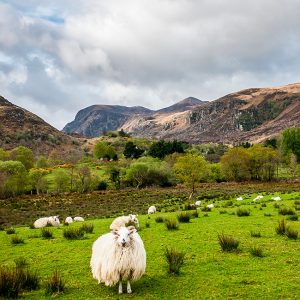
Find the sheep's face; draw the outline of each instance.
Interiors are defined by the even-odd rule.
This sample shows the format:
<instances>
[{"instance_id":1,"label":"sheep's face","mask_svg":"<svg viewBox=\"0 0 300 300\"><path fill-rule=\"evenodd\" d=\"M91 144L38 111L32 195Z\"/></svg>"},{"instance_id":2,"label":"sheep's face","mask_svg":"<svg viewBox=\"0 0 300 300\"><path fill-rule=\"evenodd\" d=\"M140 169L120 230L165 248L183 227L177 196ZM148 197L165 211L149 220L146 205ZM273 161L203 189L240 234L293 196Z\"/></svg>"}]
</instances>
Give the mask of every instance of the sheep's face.
<instances>
[{"instance_id":1,"label":"sheep's face","mask_svg":"<svg viewBox=\"0 0 300 300\"><path fill-rule=\"evenodd\" d=\"M59 216L54 216L50 217L50 220L49 220L53 226L58 225L60 225Z\"/></svg>"},{"instance_id":2,"label":"sheep's face","mask_svg":"<svg viewBox=\"0 0 300 300\"><path fill-rule=\"evenodd\" d=\"M137 216L138 218L138 215L134 215L130 214L129 216L130 218L130 222L131 222L137 227L139 227L139 222Z\"/></svg>"},{"instance_id":3,"label":"sheep's face","mask_svg":"<svg viewBox=\"0 0 300 300\"><path fill-rule=\"evenodd\" d=\"M115 235L117 243L121 246L124 247L128 246L132 237L132 236L136 231L136 229L132 226L128 226L130 227L120 227L120 229L116 231L111 232Z\"/></svg>"}]
</instances>

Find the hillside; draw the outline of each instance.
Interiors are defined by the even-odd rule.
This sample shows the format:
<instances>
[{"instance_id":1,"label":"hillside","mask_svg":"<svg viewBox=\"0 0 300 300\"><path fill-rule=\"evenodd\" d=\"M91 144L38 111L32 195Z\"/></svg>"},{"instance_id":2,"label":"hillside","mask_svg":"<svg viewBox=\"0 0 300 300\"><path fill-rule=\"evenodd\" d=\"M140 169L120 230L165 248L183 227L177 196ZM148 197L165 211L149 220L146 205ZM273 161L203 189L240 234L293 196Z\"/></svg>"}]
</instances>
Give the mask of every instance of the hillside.
<instances>
[{"instance_id":1,"label":"hillside","mask_svg":"<svg viewBox=\"0 0 300 300\"><path fill-rule=\"evenodd\" d=\"M0 147L9 150L20 145L26 146L32 149L35 154L47 154L54 149L61 149L69 147L74 147L74 143L78 145L78 139L73 138L51 126L42 119L34 114L20 107L13 104L4 98L0 96Z\"/></svg>"},{"instance_id":2,"label":"hillside","mask_svg":"<svg viewBox=\"0 0 300 300\"><path fill-rule=\"evenodd\" d=\"M127 108L122 111L115 106L102 105L89 107L79 112L74 121L70 123L63 129L67 132L76 132L91 137L100 135L103 130L123 130L137 137L171 139L178 139L196 143L208 142L227 143L233 144L248 141L255 143L277 136L284 128L300 126L300 83L297 83L279 87L267 88L252 88L229 94L214 101L206 102L190 97L167 108L154 111L143 108L139 111L132 108Z\"/></svg>"}]
</instances>

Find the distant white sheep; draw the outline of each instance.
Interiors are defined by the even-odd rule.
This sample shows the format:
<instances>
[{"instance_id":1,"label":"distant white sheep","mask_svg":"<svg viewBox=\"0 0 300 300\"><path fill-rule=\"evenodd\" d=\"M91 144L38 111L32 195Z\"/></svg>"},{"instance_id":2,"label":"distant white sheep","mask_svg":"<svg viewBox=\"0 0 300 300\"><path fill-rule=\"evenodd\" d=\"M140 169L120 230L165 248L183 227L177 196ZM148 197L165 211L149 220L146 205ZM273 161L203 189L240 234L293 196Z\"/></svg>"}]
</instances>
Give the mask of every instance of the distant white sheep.
<instances>
[{"instance_id":1,"label":"distant white sheep","mask_svg":"<svg viewBox=\"0 0 300 300\"><path fill-rule=\"evenodd\" d=\"M214 204L208 204L206 207L211 209L214 208Z\"/></svg>"},{"instance_id":2,"label":"distant white sheep","mask_svg":"<svg viewBox=\"0 0 300 300\"><path fill-rule=\"evenodd\" d=\"M276 201L280 201L281 199L281 197L279 196L274 196L276 197L272 197L272 200Z\"/></svg>"},{"instance_id":3,"label":"distant white sheep","mask_svg":"<svg viewBox=\"0 0 300 300\"><path fill-rule=\"evenodd\" d=\"M150 206L148 209L148 214L154 214L156 211L156 207L154 206Z\"/></svg>"},{"instance_id":4,"label":"distant white sheep","mask_svg":"<svg viewBox=\"0 0 300 300\"><path fill-rule=\"evenodd\" d=\"M49 217L45 217L37 219L33 224L35 228L42 228L50 225L51 226L58 226L60 225L59 216L51 216Z\"/></svg>"},{"instance_id":5,"label":"distant white sheep","mask_svg":"<svg viewBox=\"0 0 300 300\"><path fill-rule=\"evenodd\" d=\"M83 217L82 217L76 216L78 217L74 217L73 221L76 222L84 222L85 221Z\"/></svg>"},{"instance_id":6,"label":"distant white sheep","mask_svg":"<svg viewBox=\"0 0 300 300\"><path fill-rule=\"evenodd\" d=\"M195 202L195 206L199 207L201 205L201 201L199 200Z\"/></svg>"},{"instance_id":7,"label":"distant white sheep","mask_svg":"<svg viewBox=\"0 0 300 300\"><path fill-rule=\"evenodd\" d=\"M73 223L73 218L69 216L65 219L65 224L69 224Z\"/></svg>"},{"instance_id":8,"label":"distant white sheep","mask_svg":"<svg viewBox=\"0 0 300 300\"><path fill-rule=\"evenodd\" d=\"M253 199L253 202L255 202L263 198L263 196L262 195L258 195L257 197Z\"/></svg>"},{"instance_id":9,"label":"distant white sheep","mask_svg":"<svg viewBox=\"0 0 300 300\"><path fill-rule=\"evenodd\" d=\"M131 225L135 226L137 229L139 226L138 215L133 215L131 214L127 216L122 216L118 217L114 220L110 226L110 229L113 230L117 230L121 227L125 227Z\"/></svg>"},{"instance_id":10,"label":"distant white sheep","mask_svg":"<svg viewBox=\"0 0 300 300\"><path fill-rule=\"evenodd\" d=\"M94 243L92 249L92 255L90 263L93 276L98 282L99 284L103 282L107 286L112 286L119 283L119 287L118 290L120 295L123 291L122 286L122 280L127 280L127 293L132 293L130 281L136 281L144 274L146 266L146 253L143 242L133 226L121 227L116 231L112 231L99 237Z\"/></svg>"},{"instance_id":11,"label":"distant white sheep","mask_svg":"<svg viewBox=\"0 0 300 300\"><path fill-rule=\"evenodd\" d=\"M235 199L238 201L242 201L243 199L243 197L239 197Z\"/></svg>"}]
</instances>

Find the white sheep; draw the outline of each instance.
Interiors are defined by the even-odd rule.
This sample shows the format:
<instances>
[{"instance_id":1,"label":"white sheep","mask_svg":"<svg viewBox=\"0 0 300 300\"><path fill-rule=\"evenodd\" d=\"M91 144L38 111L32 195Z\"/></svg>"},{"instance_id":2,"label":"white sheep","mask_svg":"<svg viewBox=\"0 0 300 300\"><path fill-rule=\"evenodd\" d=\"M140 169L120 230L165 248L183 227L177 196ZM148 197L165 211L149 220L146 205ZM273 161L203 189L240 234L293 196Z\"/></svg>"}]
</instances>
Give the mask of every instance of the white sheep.
<instances>
[{"instance_id":1,"label":"white sheep","mask_svg":"<svg viewBox=\"0 0 300 300\"><path fill-rule=\"evenodd\" d=\"M208 204L206 207L211 209L214 208L214 204Z\"/></svg>"},{"instance_id":2,"label":"white sheep","mask_svg":"<svg viewBox=\"0 0 300 300\"><path fill-rule=\"evenodd\" d=\"M195 202L195 206L197 206L197 207L201 205L201 201L199 200Z\"/></svg>"},{"instance_id":3,"label":"white sheep","mask_svg":"<svg viewBox=\"0 0 300 300\"><path fill-rule=\"evenodd\" d=\"M50 225L53 226L58 226L60 225L59 216L52 216L48 217L45 217L37 219L33 224L35 228L40 228L45 227Z\"/></svg>"},{"instance_id":4,"label":"white sheep","mask_svg":"<svg viewBox=\"0 0 300 300\"><path fill-rule=\"evenodd\" d=\"M65 219L65 224L69 224L73 223L73 218L69 216Z\"/></svg>"},{"instance_id":5,"label":"white sheep","mask_svg":"<svg viewBox=\"0 0 300 300\"><path fill-rule=\"evenodd\" d=\"M154 214L156 211L156 207L154 206L150 206L148 209L148 214Z\"/></svg>"},{"instance_id":6,"label":"white sheep","mask_svg":"<svg viewBox=\"0 0 300 300\"><path fill-rule=\"evenodd\" d=\"M123 291L122 286L122 280L127 280L127 293L132 293L130 281L136 281L144 274L146 266L146 253L143 242L133 226L122 227L115 231L112 231L99 237L94 243L92 249L92 254L90 264L93 276L97 280L99 284L102 282L107 286L111 286L116 285L119 281L119 286L118 290L120 295Z\"/></svg>"},{"instance_id":7,"label":"white sheep","mask_svg":"<svg viewBox=\"0 0 300 300\"><path fill-rule=\"evenodd\" d=\"M110 229L113 230L117 230L121 227L125 227L131 225L135 226L137 229L139 226L138 215L133 215L131 214L127 216L122 216L118 217L114 220L110 226Z\"/></svg>"},{"instance_id":8,"label":"white sheep","mask_svg":"<svg viewBox=\"0 0 300 300\"><path fill-rule=\"evenodd\" d=\"M262 195L258 195L257 197L253 199L253 202L255 202L263 198L263 196Z\"/></svg>"},{"instance_id":9,"label":"white sheep","mask_svg":"<svg viewBox=\"0 0 300 300\"><path fill-rule=\"evenodd\" d=\"M238 201L242 201L243 199L243 197L239 197L235 199Z\"/></svg>"},{"instance_id":10,"label":"white sheep","mask_svg":"<svg viewBox=\"0 0 300 300\"><path fill-rule=\"evenodd\" d=\"M276 201L280 201L281 199L281 197L279 196L275 196L277 197L272 197L272 200Z\"/></svg>"},{"instance_id":11,"label":"white sheep","mask_svg":"<svg viewBox=\"0 0 300 300\"><path fill-rule=\"evenodd\" d=\"M84 218L77 216L78 217L74 217L73 221L76 222L84 222L85 221Z\"/></svg>"}]
</instances>

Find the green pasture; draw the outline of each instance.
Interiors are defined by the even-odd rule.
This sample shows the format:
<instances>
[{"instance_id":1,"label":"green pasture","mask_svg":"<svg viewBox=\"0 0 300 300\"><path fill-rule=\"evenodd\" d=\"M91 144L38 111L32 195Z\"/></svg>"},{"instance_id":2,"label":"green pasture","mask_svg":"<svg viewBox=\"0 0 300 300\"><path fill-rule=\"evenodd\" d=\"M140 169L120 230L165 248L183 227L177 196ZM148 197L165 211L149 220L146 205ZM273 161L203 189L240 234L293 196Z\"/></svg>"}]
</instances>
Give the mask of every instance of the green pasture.
<instances>
[{"instance_id":1,"label":"green pasture","mask_svg":"<svg viewBox=\"0 0 300 300\"><path fill-rule=\"evenodd\" d=\"M85 221L94 225L94 233L85 235L84 240L66 240L63 236L63 229L74 227L80 227L83 223L77 223L52 229L53 239L42 239L40 230L27 227L17 227L15 234L9 235L4 231L0 231L0 262L2 266L13 266L16 258L25 257L31 268L38 270L44 284L55 268L60 271L66 283L66 291L57 297L61 299L200 299L300 299L300 238L295 240L276 234L275 229L279 220L285 218L289 226L300 232L300 220L292 221L278 213L281 207L290 207L299 215L300 194L296 192L283 194L279 193L265 194L263 199L256 202L251 201L259 194L243 194L244 201L236 201L235 198L217 201L213 199L202 201L198 217L191 219L190 223L180 223L179 230L168 231L163 223L155 223L155 217L160 216L165 218L176 217L177 212L165 213L159 212L149 217L145 215L139 215L141 227L139 232L144 242L147 255L147 266L146 273L139 281L132 284L133 294L117 295L117 288L100 285L92 278L89 265L92 245L99 235L108 232L112 218L91 220ZM166 247L172 247L186 253L185 262L178 276L168 274L164 254ZM238 251L230 253L221 252L218 242L218 233L233 235L240 243ZM52 299L44 293L43 283L41 289L37 291L27 292L22 295L23 299ZM250 216L238 217L235 213L239 206L249 208L251 212ZM253 257L249 249L254 246L262 247L264 257ZM11 240L16 234L25 240L24 244L12 245ZM210 212L202 212L201 208L214 201L215 208ZM251 231L260 232L262 237L251 237ZM271 196L281 196L282 200L277 202L271 200Z\"/></svg>"}]
</instances>

